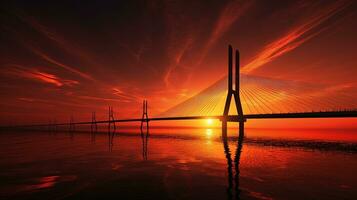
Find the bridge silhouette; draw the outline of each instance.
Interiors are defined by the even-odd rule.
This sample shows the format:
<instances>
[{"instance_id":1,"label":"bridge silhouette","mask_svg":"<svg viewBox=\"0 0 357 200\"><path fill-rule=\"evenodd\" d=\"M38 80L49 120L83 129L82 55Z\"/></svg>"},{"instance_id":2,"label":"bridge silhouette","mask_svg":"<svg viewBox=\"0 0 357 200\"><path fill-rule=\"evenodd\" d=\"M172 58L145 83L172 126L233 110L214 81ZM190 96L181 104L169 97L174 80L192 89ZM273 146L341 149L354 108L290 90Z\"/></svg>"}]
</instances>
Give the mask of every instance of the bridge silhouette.
<instances>
[{"instance_id":1,"label":"bridge silhouette","mask_svg":"<svg viewBox=\"0 0 357 200\"><path fill-rule=\"evenodd\" d=\"M24 128L47 127L68 126L70 131L74 131L76 125L90 125L92 131L97 131L97 124L108 124L108 131L117 129L115 123L128 122L141 122L141 131L145 124L148 129L149 121L192 120L209 119L219 119L222 123L222 128L226 127L228 122L238 122L241 130L243 133L245 120L252 119L305 118L338 118L357 117L357 106L352 97L342 92L338 95L333 97L321 95L322 88L317 84L299 84L295 82L290 82L282 80L275 80L266 78L240 74L240 57L238 49L234 51L235 57L235 61L233 65L233 48L229 44L228 51L228 77L220 80L205 90L156 117L149 117L148 112L148 104L147 100L143 100L143 112L141 118L119 119L114 119L113 108L109 107L109 119L97 121L95 112L92 112L92 121L75 122L72 115L69 123L58 123L54 122L45 124L37 124L2 127L3 128ZM350 104L342 109L340 105L343 103ZM241 88L241 79L245 82L245 87ZM224 102L224 107L218 106Z\"/></svg>"}]
</instances>

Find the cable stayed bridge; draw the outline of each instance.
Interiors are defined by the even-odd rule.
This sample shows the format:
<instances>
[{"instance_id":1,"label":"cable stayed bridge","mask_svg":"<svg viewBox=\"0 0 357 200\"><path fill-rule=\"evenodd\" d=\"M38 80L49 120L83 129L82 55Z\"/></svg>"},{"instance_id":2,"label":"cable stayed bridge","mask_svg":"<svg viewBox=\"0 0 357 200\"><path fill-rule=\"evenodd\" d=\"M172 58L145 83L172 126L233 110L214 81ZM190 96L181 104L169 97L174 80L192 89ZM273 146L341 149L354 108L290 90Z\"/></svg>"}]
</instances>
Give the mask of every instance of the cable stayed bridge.
<instances>
[{"instance_id":1,"label":"cable stayed bridge","mask_svg":"<svg viewBox=\"0 0 357 200\"><path fill-rule=\"evenodd\" d=\"M144 123L148 126L150 121L179 120L218 119L222 121L222 127L225 127L228 121L239 122L240 128L244 129L244 122L249 119L290 118L334 118L357 117L357 103L354 98L357 96L357 89L340 86L328 86L321 84L315 84L283 80L240 74L239 50L235 50L229 45L228 52L228 76L221 79L206 89L194 96L155 117L149 117L148 112L148 102L144 99L143 106L143 113L142 117L130 119L115 119L113 113L113 108L109 107L109 116L108 120L97 121L94 113L92 113L92 120L84 122L75 122L72 116L69 123L59 123L39 124L16 126L11 128L25 128L51 126L69 126L70 130L74 130L75 125L91 125L92 130L97 128L97 124L108 124L108 128L115 127L115 123L126 122L141 122L141 129ZM233 53L235 54L235 62L233 62Z\"/></svg>"},{"instance_id":2,"label":"cable stayed bridge","mask_svg":"<svg viewBox=\"0 0 357 200\"><path fill-rule=\"evenodd\" d=\"M350 111L357 107L357 103L354 99L352 93L346 93L344 89L334 92L335 96L330 96L327 92L333 88L324 85L320 85L282 80L272 79L242 74L241 77L240 97L244 115L271 114L289 113L326 112ZM187 116L213 116L223 114L227 93L227 77L224 77L208 88L189 99L171 108L158 116L162 117ZM230 115L237 115L235 102L231 102L231 106Z\"/></svg>"}]
</instances>

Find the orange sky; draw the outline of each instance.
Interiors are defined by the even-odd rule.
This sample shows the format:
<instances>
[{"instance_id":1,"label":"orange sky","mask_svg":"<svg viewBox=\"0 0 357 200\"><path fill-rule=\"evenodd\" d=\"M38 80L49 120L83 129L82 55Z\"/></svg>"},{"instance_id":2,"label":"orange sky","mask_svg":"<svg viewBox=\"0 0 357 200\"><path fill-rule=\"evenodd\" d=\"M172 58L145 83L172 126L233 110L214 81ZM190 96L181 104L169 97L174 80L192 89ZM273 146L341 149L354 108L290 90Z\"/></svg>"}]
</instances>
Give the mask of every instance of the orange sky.
<instances>
[{"instance_id":1,"label":"orange sky","mask_svg":"<svg viewBox=\"0 0 357 200\"><path fill-rule=\"evenodd\" d=\"M146 98L149 102L149 115L156 115L188 99L214 83L226 74L227 45L231 44L241 51L242 71L249 75L315 84L326 84L330 90L322 91L325 95L335 96L342 91L350 97L349 103L357 96L356 79L357 72L355 54L357 47L357 23L354 19L357 15L357 5L353 0L327 1L224 1L160 2L156 1L134 2L82 2L78 1L55 3L13 1L1 3L0 26L1 31L0 48L0 124L46 123L50 120L68 121L70 115L74 115L76 121L91 119L91 112L96 111L98 119L107 119L107 109L109 105L113 106L116 118L140 117L142 99ZM354 119L344 120L301 120L285 122L283 126L288 126L339 127L355 126ZM280 122L262 122L249 122L251 127L279 126Z\"/></svg>"}]
</instances>

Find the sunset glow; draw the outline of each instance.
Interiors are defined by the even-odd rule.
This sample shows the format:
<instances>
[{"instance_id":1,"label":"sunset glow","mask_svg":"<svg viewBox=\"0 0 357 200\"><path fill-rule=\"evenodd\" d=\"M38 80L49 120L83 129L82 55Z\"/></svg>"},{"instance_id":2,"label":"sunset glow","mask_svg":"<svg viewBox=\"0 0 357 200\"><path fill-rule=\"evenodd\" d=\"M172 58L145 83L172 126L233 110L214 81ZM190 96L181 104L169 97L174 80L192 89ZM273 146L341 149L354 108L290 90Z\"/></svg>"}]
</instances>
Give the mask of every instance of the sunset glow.
<instances>
[{"instance_id":1,"label":"sunset glow","mask_svg":"<svg viewBox=\"0 0 357 200\"><path fill-rule=\"evenodd\" d=\"M212 125L213 123L213 119L207 119L207 125Z\"/></svg>"},{"instance_id":2,"label":"sunset glow","mask_svg":"<svg viewBox=\"0 0 357 200\"><path fill-rule=\"evenodd\" d=\"M72 114L76 121L90 121L91 112L96 111L98 119L107 119L107 108L112 105L116 118L138 118L141 114L141 101L146 98L149 103L149 115L153 117L176 113L175 109L181 109L179 114L205 113L211 115L220 115L225 102L227 65L227 45L231 44L241 51L242 86L241 94L244 113L299 112L356 108L357 89L355 78L357 73L356 62L354 54L357 50L356 39L355 2L347 0L322 2L315 1L287 2L280 5L274 3L250 1L213 2L204 4L183 2L175 3L169 1L160 6L148 3L140 5L129 3L125 6L120 3L109 2L96 5L90 3L79 12L69 5L66 11L70 17L65 17L60 5L42 2L5 4L3 8L6 12L2 13L2 51L0 64L1 92L0 122L5 125L10 124L44 123L55 120L66 123ZM339 125L336 120L325 119L320 126ZM216 85L223 87L208 93L200 97L201 92ZM87 15L93 17L91 7L100 8L96 12L93 20L84 20ZM120 13L126 13L126 9L140 9L139 16L136 11L123 17ZM116 8L116 14L112 15L105 11L107 7ZM217 123L207 120L206 125L212 126ZM247 127L255 127L255 122L248 122ZM41 11L44 6L51 17ZM200 101L189 101L197 97ZM130 28L127 23L129 18L131 22Z\"/></svg>"},{"instance_id":3,"label":"sunset glow","mask_svg":"<svg viewBox=\"0 0 357 200\"><path fill-rule=\"evenodd\" d=\"M214 200L287 199L357 199L357 27L357 0L134 0L80 0L58 1L26 0L6 0L0 2L0 199L22 200L27 199L45 200L50 199L128 199L187 200L210 199Z\"/></svg>"}]
</instances>

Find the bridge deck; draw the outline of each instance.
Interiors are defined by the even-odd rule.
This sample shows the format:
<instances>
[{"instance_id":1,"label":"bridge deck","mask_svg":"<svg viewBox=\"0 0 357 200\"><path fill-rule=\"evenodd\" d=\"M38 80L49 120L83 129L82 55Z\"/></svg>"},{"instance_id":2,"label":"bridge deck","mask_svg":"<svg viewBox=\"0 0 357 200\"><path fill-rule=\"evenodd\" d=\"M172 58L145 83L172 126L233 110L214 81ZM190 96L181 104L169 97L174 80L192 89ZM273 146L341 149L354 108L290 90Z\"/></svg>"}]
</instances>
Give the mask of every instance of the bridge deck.
<instances>
[{"instance_id":1,"label":"bridge deck","mask_svg":"<svg viewBox=\"0 0 357 200\"><path fill-rule=\"evenodd\" d=\"M250 114L244 115L244 119L267 119L300 118L346 118L357 117L357 111L339 111L337 112L315 112L293 113L282 113L260 114ZM193 116L171 117L155 117L147 119L150 121L166 121L189 120L212 119L217 119L222 120L226 119L227 121L234 122L238 122L241 116L235 115L230 115L225 118L225 117L221 115L219 116ZM134 118L132 119L119 119L110 122L139 122L144 121L140 118ZM31 125L15 126L18 127L32 127L49 126L49 124L38 124L36 125ZM92 124L92 122L76 122L75 125L88 125ZM52 125L63 126L70 125L70 123L60 123L56 124L50 124ZM96 121L97 124L105 123L109 123L108 119L103 121ZM10 128L8 127L2 127L5 128Z\"/></svg>"}]
</instances>

